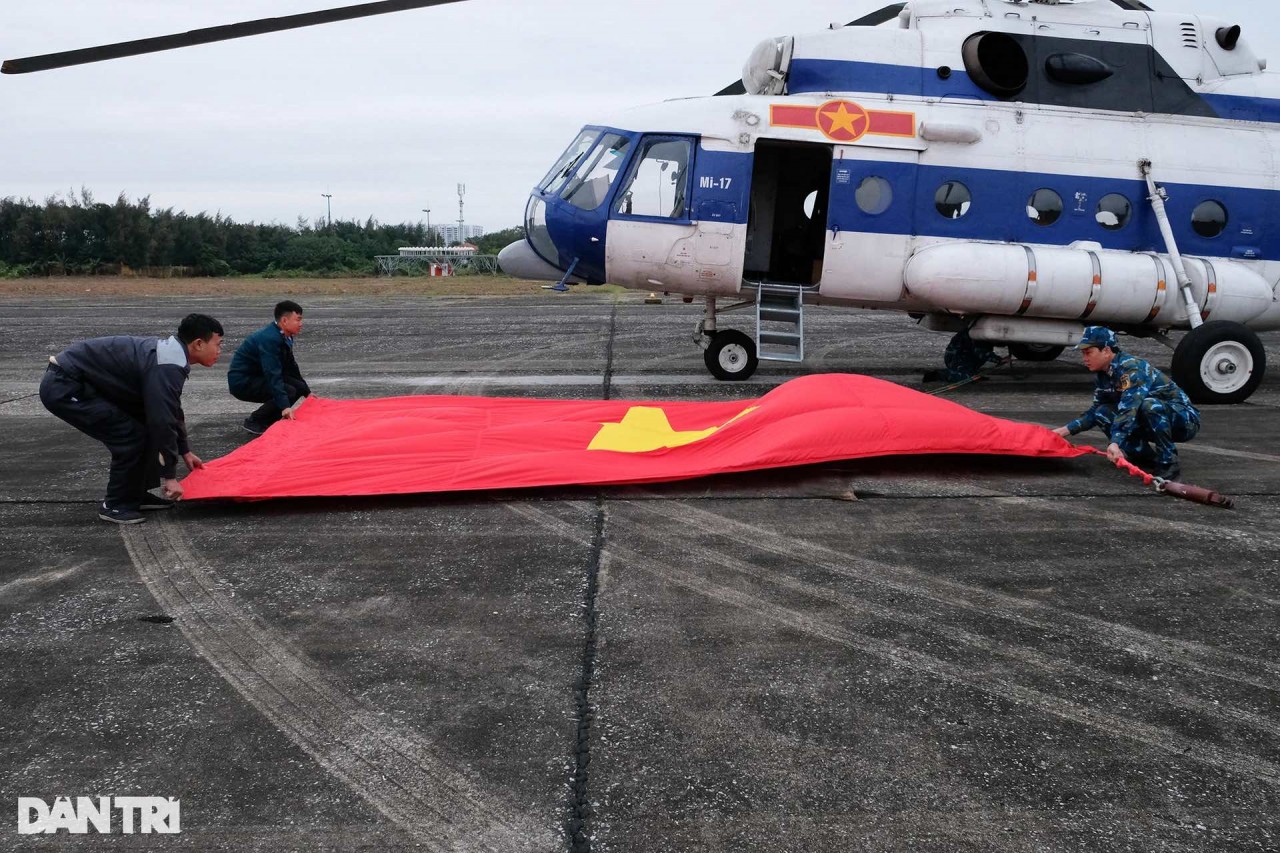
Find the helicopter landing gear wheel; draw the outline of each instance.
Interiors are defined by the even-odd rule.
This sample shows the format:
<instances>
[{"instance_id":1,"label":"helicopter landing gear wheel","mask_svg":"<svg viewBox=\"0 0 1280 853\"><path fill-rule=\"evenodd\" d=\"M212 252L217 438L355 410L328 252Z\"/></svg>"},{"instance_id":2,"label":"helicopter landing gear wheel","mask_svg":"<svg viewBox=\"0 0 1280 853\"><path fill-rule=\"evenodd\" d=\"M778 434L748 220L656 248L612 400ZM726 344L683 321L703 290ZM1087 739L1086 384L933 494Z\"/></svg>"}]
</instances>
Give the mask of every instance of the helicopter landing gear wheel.
<instances>
[{"instance_id":1,"label":"helicopter landing gear wheel","mask_svg":"<svg viewBox=\"0 0 1280 853\"><path fill-rule=\"evenodd\" d=\"M1239 323L1228 321L1210 321L1188 333L1178 344L1172 360L1172 373L1175 381L1195 403L1233 404L1242 402L1250 396L1261 382L1265 371L1265 351L1256 333Z\"/></svg>"},{"instance_id":2,"label":"helicopter landing gear wheel","mask_svg":"<svg viewBox=\"0 0 1280 853\"><path fill-rule=\"evenodd\" d=\"M1066 347L1044 344L1010 343L1008 346L1010 355L1019 360L1031 362L1048 362L1056 360L1064 351Z\"/></svg>"},{"instance_id":3,"label":"helicopter landing gear wheel","mask_svg":"<svg viewBox=\"0 0 1280 853\"><path fill-rule=\"evenodd\" d=\"M758 365L756 345L749 336L739 330L722 330L714 334L704 354L704 361L709 371L715 378L725 381L742 381L753 375Z\"/></svg>"}]
</instances>

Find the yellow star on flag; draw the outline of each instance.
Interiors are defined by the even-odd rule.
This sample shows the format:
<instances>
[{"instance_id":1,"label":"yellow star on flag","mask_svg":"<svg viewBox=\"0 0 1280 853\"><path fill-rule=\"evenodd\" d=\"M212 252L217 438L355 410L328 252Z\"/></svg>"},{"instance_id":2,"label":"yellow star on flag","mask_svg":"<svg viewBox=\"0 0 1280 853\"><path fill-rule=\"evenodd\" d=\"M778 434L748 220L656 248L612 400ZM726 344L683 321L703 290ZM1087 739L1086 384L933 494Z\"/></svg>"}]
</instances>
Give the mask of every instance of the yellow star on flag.
<instances>
[{"instance_id":1,"label":"yellow star on flag","mask_svg":"<svg viewBox=\"0 0 1280 853\"><path fill-rule=\"evenodd\" d=\"M619 423L603 423L588 447L589 450L609 450L621 452L640 453L659 449L679 447L702 440L752 411L757 407L750 407L736 415L724 424L701 430L675 431L671 426L663 409L659 407L636 406L629 409Z\"/></svg>"}]
</instances>

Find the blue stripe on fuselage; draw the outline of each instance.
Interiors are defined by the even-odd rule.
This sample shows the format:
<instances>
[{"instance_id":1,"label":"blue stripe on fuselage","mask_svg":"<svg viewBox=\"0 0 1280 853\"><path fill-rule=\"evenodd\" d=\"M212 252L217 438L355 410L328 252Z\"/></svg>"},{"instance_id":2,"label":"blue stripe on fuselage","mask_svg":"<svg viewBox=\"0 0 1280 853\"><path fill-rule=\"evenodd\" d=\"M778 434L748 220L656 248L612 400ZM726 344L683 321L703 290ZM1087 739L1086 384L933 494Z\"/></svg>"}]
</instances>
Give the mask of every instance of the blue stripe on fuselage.
<instances>
[{"instance_id":1,"label":"blue stripe on fuselage","mask_svg":"<svg viewBox=\"0 0 1280 853\"><path fill-rule=\"evenodd\" d=\"M788 69L787 90L791 94L838 92L868 92L921 97L954 98L989 101L998 100L977 86L963 69L954 69L946 81L938 77L936 70L919 67L855 61L796 58Z\"/></svg>"},{"instance_id":2,"label":"blue stripe on fuselage","mask_svg":"<svg viewBox=\"0 0 1280 853\"><path fill-rule=\"evenodd\" d=\"M950 98L994 102L999 100L977 86L963 69L952 69L948 79L941 79L934 68L854 61L796 58L791 64L788 74L788 93L793 94L808 94L834 92L861 92L945 99ZM1233 120L1280 123L1280 100L1260 97L1214 94L1199 94L1221 118Z\"/></svg>"},{"instance_id":3,"label":"blue stripe on fuselage","mask_svg":"<svg viewBox=\"0 0 1280 853\"><path fill-rule=\"evenodd\" d=\"M1202 97L1220 117L1231 120L1275 123L1280 122L1280 100L1248 96L1212 94L1203 94Z\"/></svg>"},{"instance_id":4,"label":"blue stripe on fuselage","mask_svg":"<svg viewBox=\"0 0 1280 853\"><path fill-rule=\"evenodd\" d=\"M1091 240L1111 250L1166 252L1143 181L882 162L843 161L855 171L847 183L833 182L829 226L845 231L1058 245ZM1280 209L1280 191L1162 183L1169 195L1167 209L1180 250L1190 255L1280 260L1280 231L1271 225ZM895 199L883 215L869 216L858 210L855 193L863 178L874 175L884 178L895 188ZM947 181L959 181L969 189L973 199L967 215L957 219L944 219L933 204L936 190ZM1218 200L1228 211L1227 229L1216 238L1201 237L1191 226L1192 211L1205 200ZM1064 210L1057 222L1047 226L1036 225L1025 212L1032 194L1043 188L1053 189L1063 200ZM1126 196L1133 209L1127 226L1114 231L1103 228L1095 219L1099 199L1114 192ZM1077 202L1077 192L1086 197Z\"/></svg>"}]
</instances>

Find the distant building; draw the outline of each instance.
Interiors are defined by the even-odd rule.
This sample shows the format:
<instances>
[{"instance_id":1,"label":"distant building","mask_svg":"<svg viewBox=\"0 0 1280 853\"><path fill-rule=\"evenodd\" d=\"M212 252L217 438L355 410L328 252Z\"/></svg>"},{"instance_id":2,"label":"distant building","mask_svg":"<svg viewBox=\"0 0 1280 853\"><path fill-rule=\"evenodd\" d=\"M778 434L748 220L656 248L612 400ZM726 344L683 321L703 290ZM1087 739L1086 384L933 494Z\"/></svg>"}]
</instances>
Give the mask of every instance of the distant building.
<instances>
[{"instance_id":1,"label":"distant building","mask_svg":"<svg viewBox=\"0 0 1280 853\"><path fill-rule=\"evenodd\" d=\"M400 257L460 258L472 255L477 251L477 247L469 244L453 247L399 247L398 251Z\"/></svg>"},{"instance_id":2,"label":"distant building","mask_svg":"<svg viewBox=\"0 0 1280 853\"><path fill-rule=\"evenodd\" d=\"M466 225L460 230L458 225L433 225L432 230L440 234L442 240L446 245L484 236L484 227L476 225Z\"/></svg>"}]
</instances>

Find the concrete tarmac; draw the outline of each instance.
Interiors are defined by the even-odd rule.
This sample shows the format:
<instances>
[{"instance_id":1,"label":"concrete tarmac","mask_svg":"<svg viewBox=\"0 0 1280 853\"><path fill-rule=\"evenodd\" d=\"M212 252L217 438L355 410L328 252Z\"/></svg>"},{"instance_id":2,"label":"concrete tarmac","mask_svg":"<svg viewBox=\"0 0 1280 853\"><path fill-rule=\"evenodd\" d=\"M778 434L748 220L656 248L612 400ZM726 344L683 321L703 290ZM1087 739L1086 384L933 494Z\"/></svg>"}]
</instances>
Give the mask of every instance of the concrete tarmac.
<instances>
[{"instance_id":1,"label":"concrete tarmac","mask_svg":"<svg viewBox=\"0 0 1280 853\"><path fill-rule=\"evenodd\" d=\"M0 849L608 851L1280 851L1280 333L1263 335L1274 372L1246 405L1204 408L1203 431L1181 454L1185 480L1235 496L1231 512L1162 497L1095 458L1058 461L933 457L853 462L663 485L398 498L190 504L123 530L95 518L108 467L104 449L44 411L35 395L46 357L76 339L104 334L169 334L187 311L214 313L229 331L221 363L194 371L183 398L194 450L208 460L249 441L239 424L251 408L226 394L225 369L239 340L270 319L271 299L0 299L0 793L12 816L17 797L156 796L181 798L181 833L145 835L29 836L0 823ZM317 394L342 398L429 394L647 399L747 399L804 372L858 372L918 387L921 371L939 365L946 340L897 315L809 309L805 365L766 364L745 384L712 381L690 337L701 307L579 290L560 298L309 299L297 357ZM949 396L989 414L1058 426L1087 407L1093 381L1071 352L1052 364L1019 363ZM1167 367L1169 352L1147 341L1131 349ZM723 315L722 325L751 329L746 313Z\"/></svg>"}]
</instances>

